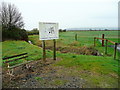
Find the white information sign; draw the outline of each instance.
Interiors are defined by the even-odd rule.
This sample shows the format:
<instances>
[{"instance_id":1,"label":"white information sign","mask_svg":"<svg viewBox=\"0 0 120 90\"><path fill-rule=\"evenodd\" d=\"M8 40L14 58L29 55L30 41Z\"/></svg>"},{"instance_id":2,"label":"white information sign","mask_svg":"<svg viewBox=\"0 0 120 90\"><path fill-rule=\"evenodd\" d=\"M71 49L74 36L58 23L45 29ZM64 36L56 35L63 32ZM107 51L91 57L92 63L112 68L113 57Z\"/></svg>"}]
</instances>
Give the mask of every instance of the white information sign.
<instances>
[{"instance_id":1,"label":"white information sign","mask_svg":"<svg viewBox=\"0 0 120 90\"><path fill-rule=\"evenodd\" d=\"M59 39L59 34L58 27L58 23L44 22L39 22L39 39L42 40L48 40L55 39Z\"/></svg>"}]
</instances>

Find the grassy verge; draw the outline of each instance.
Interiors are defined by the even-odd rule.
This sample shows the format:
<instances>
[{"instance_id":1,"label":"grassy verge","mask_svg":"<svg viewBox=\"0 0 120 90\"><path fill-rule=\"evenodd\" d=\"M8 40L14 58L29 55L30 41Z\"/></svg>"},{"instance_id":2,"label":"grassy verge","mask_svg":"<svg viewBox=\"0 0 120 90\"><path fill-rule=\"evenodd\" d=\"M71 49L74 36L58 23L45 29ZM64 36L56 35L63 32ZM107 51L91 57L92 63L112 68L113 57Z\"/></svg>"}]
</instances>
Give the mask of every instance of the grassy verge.
<instances>
[{"instance_id":1,"label":"grassy verge","mask_svg":"<svg viewBox=\"0 0 120 90\"><path fill-rule=\"evenodd\" d=\"M16 61L10 64L12 64L12 65L17 63L21 63L25 61L38 60L40 60L42 57L42 48L38 47L39 46L32 45L24 41L4 41L6 42L2 42L2 58L3 58L11 56L20 54L24 53L28 53L28 57L24 59L18 60L20 61ZM47 51L47 57L50 57L51 52L49 51Z\"/></svg>"}]
</instances>

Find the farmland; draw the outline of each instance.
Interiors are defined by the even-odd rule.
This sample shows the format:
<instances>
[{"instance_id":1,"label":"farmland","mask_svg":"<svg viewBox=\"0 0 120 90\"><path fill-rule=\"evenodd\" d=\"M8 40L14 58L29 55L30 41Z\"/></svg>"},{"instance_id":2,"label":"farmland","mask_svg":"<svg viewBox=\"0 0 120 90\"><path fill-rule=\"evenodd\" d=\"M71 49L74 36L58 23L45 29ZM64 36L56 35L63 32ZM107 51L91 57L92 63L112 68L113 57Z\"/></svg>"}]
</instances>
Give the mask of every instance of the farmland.
<instances>
[{"instance_id":1,"label":"farmland","mask_svg":"<svg viewBox=\"0 0 120 90\"><path fill-rule=\"evenodd\" d=\"M35 76L30 79L35 80L36 84L37 82L36 86L39 87L77 87L77 86L81 88L117 88L118 86L118 77L120 74L118 71L119 66L118 61L119 61L118 56L119 52L117 50L117 55L116 60L113 59L114 49L115 48L108 47L108 55L105 54L105 47L101 47L101 44L98 40L96 43L96 47L94 47L94 37L101 37L102 34L105 34L105 38L106 38L115 42L120 43L118 40L118 31L70 31L66 32L60 32L60 36L59 34L60 39L56 40L57 48L56 46L57 52L57 60L55 61L52 60L53 54L53 41L51 40L46 41L46 52L47 62L52 61L52 64L50 64L44 67L41 74L39 73ZM29 40L34 44L30 44L26 42L22 41L6 41L2 42L2 58L22 53L27 52L29 57L24 60L30 61L31 60L38 61L42 61L42 43L39 39L39 35L29 35ZM20 86L13 81L14 85L13 84L12 87L26 87L22 84L23 82L21 84ZM76 80L76 85L73 85L74 81L73 78L77 79ZM17 63L21 63L22 61L18 62L10 63L13 65ZM75 34L77 34L77 42L75 39ZM3 84L5 88L6 86L6 82L4 82ZM53 80L46 79L45 78L49 77ZM56 71L53 73L49 73L53 71ZM33 86L32 85L28 87L35 87ZM7 82L8 87L12 86L10 85L9 86ZM99 55L97 54L95 53L99 53ZM42 73L44 74L46 75L42 75ZM109 45L111 45L110 42ZM68 85L70 84L71 86Z\"/></svg>"},{"instance_id":2,"label":"farmland","mask_svg":"<svg viewBox=\"0 0 120 90\"><path fill-rule=\"evenodd\" d=\"M57 47L58 51L67 52L75 52L73 53L77 52L79 54L81 53L85 55L90 55L91 53L91 51L86 48L91 48L95 50L99 50L101 53L105 54L105 47L101 47L101 44L98 40L96 43L96 47L92 46L94 45L94 39L92 38L96 37L100 37L101 38L103 33L104 35L105 33L105 38L109 40L111 40L117 43L119 43L118 38L118 31L76 31L72 32L74 31L70 31L68 32L64 32L60 33L60 39L57 40ZM42 42L39 40L39 36L37 35L31 35L30 37L29 35L29 40L31 40L33 44L38 46L42 46ZM46 40L46 48L53 50L52 49L53 45L53 41L52 40L48 40L47 42ZM109 47L108 46L108 50L109 54L113 55L113 53L114 49ZM77 42L75 39L75 34L77 34ZM108 45L112 45L114 44L108 43ZM77 50L80 49L79 51Z\"/></svg>"}]
</instances>

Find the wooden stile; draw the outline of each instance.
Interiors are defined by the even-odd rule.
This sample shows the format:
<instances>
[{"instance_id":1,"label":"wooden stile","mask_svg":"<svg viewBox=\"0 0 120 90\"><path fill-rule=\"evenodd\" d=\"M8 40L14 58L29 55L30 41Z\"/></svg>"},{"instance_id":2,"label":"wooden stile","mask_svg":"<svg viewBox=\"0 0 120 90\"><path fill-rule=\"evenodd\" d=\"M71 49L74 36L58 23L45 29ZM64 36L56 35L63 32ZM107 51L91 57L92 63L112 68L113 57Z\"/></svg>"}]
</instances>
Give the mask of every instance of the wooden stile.
<instances>
[{"instance_id":1,"label":"wooden stile","mask_svg":"<svg viewBox=\"0 0 120 90\"><path fill-rule=\"evenodd\" d=\"M116 59L116 55L117 47L117 43L114 42L110 40L102 38L94 37L94 42L94 46L97 46L95 44L96 44L95 40L98 39L102 40L106 40L105 53L106 55L107 53L108 42L109 42L115 45L114 50L114 59ZM102 45L103 47L103 42Z\"/></svg>"}]
</instances>

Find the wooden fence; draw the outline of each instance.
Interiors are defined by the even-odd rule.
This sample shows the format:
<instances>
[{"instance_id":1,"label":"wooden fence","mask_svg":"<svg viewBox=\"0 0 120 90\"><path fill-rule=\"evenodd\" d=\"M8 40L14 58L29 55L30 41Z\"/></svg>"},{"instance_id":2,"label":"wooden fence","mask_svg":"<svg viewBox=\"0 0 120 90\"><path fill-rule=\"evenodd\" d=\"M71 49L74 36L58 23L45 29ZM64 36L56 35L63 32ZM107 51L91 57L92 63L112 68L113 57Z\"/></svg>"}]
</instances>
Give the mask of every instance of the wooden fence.
<instances>
[{"instance_id":1,"label":"wooden fence","mask_svg":"<svg viewBox=\"0 0 120 90\"><path fill-rule=\"evenodd\" d=\"M116 55L117 47L118 43L112 41L107 39L102 38L94 37L94 46L96 46L96 39L98 39L102 40L102 46L104 46L104 41L106 41L105 50L105 54L107 54L107 52L108 42L109 42L115 45L114 50L114 59L116 59Z\"/></svg>"},{"instance_id":2,"label":"wooden fence","mask_svg":"<svg viewBox=\"0 0 120 90\"><path fill-rule=\"evenodd\" d=\"M20 66L28 63L32 61L27 61L23 63L18 64L11 66L9 63L16 61L18 61L24 58L25 58L29 57L26 55L29 53L23 53L21 54L8 57L2 58L4 61L2 62L6 65L4 66L7 66L8 72L9 75L14 76L13 73L14 70L13 69ZM16 59L13 58L17 57L16 58Z\"/></svg>"}]
</instances>

